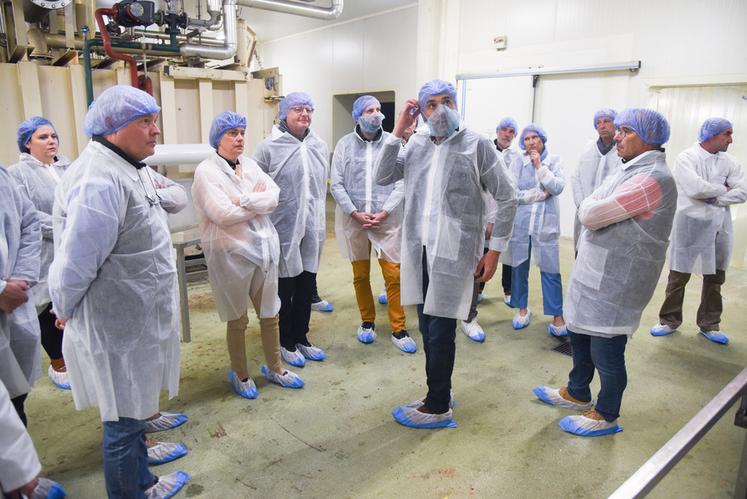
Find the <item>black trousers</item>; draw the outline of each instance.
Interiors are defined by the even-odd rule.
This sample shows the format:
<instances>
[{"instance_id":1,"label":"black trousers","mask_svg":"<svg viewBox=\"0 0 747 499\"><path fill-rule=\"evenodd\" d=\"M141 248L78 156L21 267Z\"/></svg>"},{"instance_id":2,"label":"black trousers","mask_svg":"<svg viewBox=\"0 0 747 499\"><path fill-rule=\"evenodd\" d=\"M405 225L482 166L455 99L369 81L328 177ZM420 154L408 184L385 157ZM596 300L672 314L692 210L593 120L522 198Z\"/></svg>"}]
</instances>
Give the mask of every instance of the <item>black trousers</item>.
<instances>
[{"instance_id":1,"label":"black trousers","mask_svg":"<svg viewBox=\"0 0 747 499\"><path fill-rule=\"evenodd\" d=\"M295 345L300 343L308 346L307 334L309 330L309 323L311 311L312 296L315 288L316 274L304 271L297 276L288 278L279 278L278 287L278 292L281 303L279 315L280 344L286 349L295 350Z\"/></svg>"},{"instance_id":2,"label":"black trousers","mask_svg":"<svg viewBox=\"0 0 747 499\"><path fill-rule=\"evenodd\" d=\"M24 426L27 426L27 419L25 414L24 405L28 394L24 394L18 396L11 399L11 401L16 411Z\"/></svg>"},{"instance_id":3,"label":"black trousers","mask_svg":"<svg viewBox=\"0 0 747 499\"><path fill-rule=\"evenodd\" d=\"M50 359L59 359L63 358L62 349L63 331L56 328L55 325L56 316L51 313L52 305L51 302L38 316L41 333L41 343L45 351Z\"/></svg>"}]
</instances>

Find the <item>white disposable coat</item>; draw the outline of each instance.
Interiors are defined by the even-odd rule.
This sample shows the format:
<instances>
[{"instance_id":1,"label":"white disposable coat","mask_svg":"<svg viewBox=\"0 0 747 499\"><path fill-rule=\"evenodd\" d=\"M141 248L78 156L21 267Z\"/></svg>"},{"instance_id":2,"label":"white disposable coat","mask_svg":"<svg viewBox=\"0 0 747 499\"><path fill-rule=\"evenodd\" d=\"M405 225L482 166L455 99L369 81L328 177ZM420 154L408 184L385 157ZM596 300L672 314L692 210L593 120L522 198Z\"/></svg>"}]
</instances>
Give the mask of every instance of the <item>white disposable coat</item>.
<instances>
[{"instance_id":1,"label":"white disposable coat","mask_svg":"<svg viewBox=\"0 0 747 499\"><path fill-rule=\"evenodd\" d=\"M462 127L439 145L435 144L427 134L416 133L410 138L404 154L400 155L400 140L392 135L386 138L376 163L376 179L379 184L387 185L404 179L405 197L401 252L401 300L403 305L423 304L425 314L466 320L469 312L474 284L474 272L483 252L484 228L486 224L482 193L487 191L497 202L496 218L489 248L500 252L505 250L510 236L516 206L515 187L506 168L490 140L468 129ZM430 288L424 298L422 256L424 246L426 250Z\"/></svg>"},{"instance_id":2,"label":"white disposable coat","mask_svg":"<svg viewBox=\"0 0 747 499\"><path fill-rule=\"evenodd\" d=\"M200 228L201 244L206 257L209 278L220 319L226 321L238 319L247 311L253 274L258 270L264 274L261 308L258 315L262 318L274 317L281 307L277 291L280 252L277 233L268 215L277 207L280 190L273 180L250 159L241 155L235 172L216 152L209 157L200 163L195 171L192 196ZM265 184L265 190L261 192L252 192L259 181ZM239 198L240 207L232 203L232 198Z\"/></svg>"},{"instance_id":3,"label":"white disposable coat","mask_svg":"<svg viewBox=\"0 0 747 499\"><path fill-rule=\"evenodd\" d=\"M272 178L280 189L278 207L269 215L278 233L281 255L279 265L279 278L295 277L305 271L317 273L323 244L326 236L325 213L326 190L329 156L327 145L310 130L302 142L288 132L282 132L277 126L272 129L271 135L258 144L253 156L260 168Z\"/></svg>"},{"instance_id":4,"label":"white disposable coat","mask_svg":"<svg viewBox=\"0 0 747 499\"><path fill-rule=\"evenodd\" d=\"M605 155L599 150L599 141L595 140L589 143L579 159L577 167L571 178L574 202L576 208L602 184L607 177L616 173L619 168L620 160L614 145ZM579 236L583 227L578 218L577 211L574 220L574 245L577 249Z\"/></svg>"},{"instance_id":5,"label":"white disposable coat","mask_svg":"<svg viewBox=\"0 0 747 499\"><path fill-rule=\"evenodd\" d=\"M158 200L158 194L173 201L179 192L172 187L157 193L155 187L163 181L146 167L139 169L99 142L90 142L77 160L71 164L56 191L54 214L56 251L49 275L50 294L57 315L68 320L63 341L63 352L70 377L76 409L98 404L103 421L117 421L121 416L143 420L158 412L160 390L168 389L170 398L177 394L179 377L178 300L176 273L165 212Z\"/></svg>"},{"instance_id":6,"label":"white disposable coat","mask_svg":"<svg viewBox=\"0 0 747 499\"><path fill-rule=\"evenodd\" d=\"M384 186L378 185L373 178L374 162L384 142L389 135L386 131L375 141L366 141L355 131L341 138L336 145L332 161L330 190L337 203L335 214L336 237L342 254L352 261L370 259L369 242L378 257L397 264L400 260L402 201L404 190L404 182L400 181ZM375 214L386 210L389 214L377 229L366 230L349 215L355 211Z\"/></svg>"},{"instance_id":7,"label":"white disposable coat","mask_svg":"<svg viewBox=\"0 0 747 499\"><path fill-rule=\"evenodd\" d=\"M582 334L606 337L618 335L632 335L638 327L643 310L649 302L656 287L664 262L677 199L677 190L662 151L648 151L622 165L618 173L609 178L595 192L580 204L579 216L586 229L582 232L577 255L564 302L564 316L569 330Z\"/></svg>"},{"instance_id":8,"label":"white disposable coat","mask_svg":"<svg viewBox=\"0 0 747 499\"><path fill-rule=\"evenodd\" d=\"M41 464L30 437L11 402L9 393L0 379L0 489L6 493L13 491L32 481L41 472Z\"/></svg>"},{"instance_id":9,"label":"white disposable coat","mask_svg":"<svg viewBox=\"0 0 747 499\"><path fill-rule=\"evenodd\" d=\"M722 152L711 154L697 143L678 155L673 171L679 195L672 233L670 253L670 269L684 273L715 274L716 270L727 270L733 246L733 230L730 209L730 204L743 203L747 198L743 168L732 155ZM705 201L714 197L716 202L710 203Z\"/></svg>"},{"instance_id":10,"label":"white disposable coat","mask_svg":"<svg viewBox=\"0 0 747 499\"><path fill-rule=\"evenodd\" d=\"M515 158L509 168L517 187L518 206L516 212L512 236L503 262L513 267L518 266L529 258L529 244L531 236L531 256L542 272L560 273L559 254L559 238L560 230L558 197L565 187L565 181L559 156L548 154L539 169L535 169L531 162L529 155L525 153ZM545 199L545 189L549 194Z\"/></svg>"},{"instance_id":11,"label":"white disposable coat","mask_svg":"<svg viewBox=\"0 0 747 499\"><path fill-rule=\"evenodd\" d=\"M39 271L39 261L41 246L41 234L37 211L31 202L17 186L15 182L4 168L0 167L0 294L4 291L8 280L15 279L27 281L32 286L37 282ZM29 300L9 313L0 311L0 378L10 393L12 398L29 392L34 381L41 375L40 358L40 332L33 297L33 291L29 291Z\"/></svg>"}]
</instances>

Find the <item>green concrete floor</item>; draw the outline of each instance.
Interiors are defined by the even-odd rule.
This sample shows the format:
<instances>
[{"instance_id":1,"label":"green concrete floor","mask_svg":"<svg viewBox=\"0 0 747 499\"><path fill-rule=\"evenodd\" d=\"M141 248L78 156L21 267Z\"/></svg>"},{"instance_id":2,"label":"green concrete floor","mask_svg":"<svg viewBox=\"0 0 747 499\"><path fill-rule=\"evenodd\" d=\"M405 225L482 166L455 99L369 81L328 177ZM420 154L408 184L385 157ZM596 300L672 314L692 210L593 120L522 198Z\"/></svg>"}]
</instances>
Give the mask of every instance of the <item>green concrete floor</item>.
<instances>
[{"instance_id":1,"label":"green concrete floor","mask_svg":"<svg viewBox=\"0 0 747 499\"><path fill-rule=\"evenodd\" d=\"M747 299L747 273L733 270L726 276L723 330L729 332L733 343L723 348L697 336L694 321L701 279L694 277L686 297L686 322L680 333L657 339L647 333L661 302L666 276L662 276L654 299L643 315L641 328L628 345L629 386L625 393L621 421L626 430L612 437L585 439L563 433L556 424L567 412L538 403L531 391L537 384L563 385L571 364L569 357L550 351L558 342L546 333L547 318L540 316L524 331L511 329L512 312L502 304L499 279L487 284L488 299L479 307L479 320L488 334L484 344L475 344L458 332L456 364L453 379L458 429L414 430L397 425L390 416L391 408L425 395L422 350L411 356L400 352L388 341L385 308L379 305L378 340L366 347L354 339L358 322L349 264L341 258L332 236L326 245L319 277L319 292L337 307L331 315L313 312L310 339L326 350L329 360L296 370L307 383L300 392L267 385L258 372L263 362L256 319L251 319L247 341L251 373L256 377L261 397L250 402L234 395L226 380L228 365L223 324L218 321L207 285L192 286L190 296L193 342L183 345L180 396L162 403L162 410L188 413L190 421L178 429L155 435L164 440L185 442L191 453L178 461L152 469L157 475L183 469L193 476L179 497L229 498L342 497L385 497L432 498L455 497L607 497L747 364L747 337L740 321ZM72 499L105 497L100 454L101 424L97 410L75 411L69 393L54 388L46 377L38 381L27 404L31 432L47 475L63 484ZM652 493L651 497L703 498L732 497L745 431L734 426L732 409ZM530 275L530 308L542 312L538 270L534 267ZM562 241L562 273L567 283L572 261L571 243ZM421 345L414 308L407 308L407 322L420 349ZM374 269L374 294L384 289L379 270Z\"/></svg>"}]
</instances>

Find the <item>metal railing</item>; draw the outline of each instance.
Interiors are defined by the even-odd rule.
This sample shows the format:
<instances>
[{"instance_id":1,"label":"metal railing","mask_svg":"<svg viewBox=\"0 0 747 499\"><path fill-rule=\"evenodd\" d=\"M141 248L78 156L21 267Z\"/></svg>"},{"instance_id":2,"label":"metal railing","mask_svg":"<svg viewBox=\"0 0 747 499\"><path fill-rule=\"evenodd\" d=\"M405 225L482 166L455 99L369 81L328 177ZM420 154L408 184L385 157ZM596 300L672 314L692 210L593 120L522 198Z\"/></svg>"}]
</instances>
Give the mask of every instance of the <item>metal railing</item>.
<instances>
[{"instance_id":1,"label":"metal railing","mask_svg":"<svg viewBox=\"0 0 747 499\"><path fill-rule=\"evenodd\" d=\"M741 395L741 405L735 417L735 425L747 429L747 368L745 368L717 395L612 494L609 499L638 498L646 496L688 452L732 406ZM746 434L739 468L737 472L737 479L734 497L738 499L747 499L747 436Z\"/></svg>"}]
</instances>

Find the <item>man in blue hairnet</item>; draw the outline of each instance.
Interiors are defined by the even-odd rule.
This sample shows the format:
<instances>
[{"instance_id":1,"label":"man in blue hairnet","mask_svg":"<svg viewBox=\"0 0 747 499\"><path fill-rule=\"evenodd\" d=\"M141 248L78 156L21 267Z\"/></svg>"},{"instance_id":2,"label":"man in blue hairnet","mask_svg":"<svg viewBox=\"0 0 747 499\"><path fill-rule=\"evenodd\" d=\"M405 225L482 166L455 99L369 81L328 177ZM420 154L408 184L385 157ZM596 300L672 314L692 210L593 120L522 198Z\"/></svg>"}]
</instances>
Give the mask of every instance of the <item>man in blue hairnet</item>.
<instances>
[{"instance_id":1,"label":"man in blue hairnet","mask_svg":"<svg viewBox=\"0 0 747 499\"><path fill-rule=\"evenodd\" d=\"M57 188L53 211L56 252L49 274L49 289L54 309L59 319L65 322L63 353L66 360L76 409L98 405L103 423L103 462L107 493L110 498L170 497L186 484L189 475L181 471L159 477L153 476L147 468L146 419L159 412L159 396L162 389L168 389L171 398L177 395L179 375L178 300L176 274L165 210L177 209L187 201L182 188L163 188L161 178L141 161L153 154L160 131L156 123L160 109L153 97L133 87L118 84L103 91L89 108L84 121L85 132L93 139L70 166Z\"/></svg>"},{"instance_id":2,"label":"man in blue hairnet","mask_svg":"<svg viewBox=\"0 0 747 499\"><path fill-rule=\"evenodd\" d=\"M519 157L519 153L511 146L516 136L518 129L518 125L515 119L511 117L504 117L499 123L496 128L496 138L494 141L497 150L502 157L506 166L509 168L513 160ZM504 303L510 306L511 299L512 273L512 269L510 265L502 264L502 273L501 283L504 293ZM492 223L488 223L488 227L491 231L486 231L486 239L489 239L492 228ZM491 215L488 220L493 220ZM491 208L495 207L491 203Z\"/></svg>"},{"instance_id":3,"label":"man in blue hairnet","mask_svg":"<svg viewBox=\"0 0 747 499\"><path fill-rule=\"evenodd\" d=\"M615 146L622 162L620 169L582 202L579 208L579 218L584 227L579 242L578 253L565 298L565 315L572 351L573 365L567 385L560 388L537 386L533 392L543 402L561 408L582 412L581 415L566 416L558 422L564 431L580 436L607 436L623 430L618 424L623 394L627 384L625 349L628 339L638 328L642 312L652 297L664 263L677 200L677 188L666 161L663 145L669 139L669 125L662 115L653 110L634 108L624 110L615 117ZM596 370L602 386L595 404L589 386Z\"/></svg>"},{"instance_id":4,"label":"man in blue hairnet","mask_svg":"<svg viewBox=\"0 0 747 499\"><path fill-rule=\"evenodd\" d=\"M578 218L578 208L582 201L588 197L594 190L600 186L607 177L615 173L620 160L615 147L614 136L615 132L614 123L616 112L612 109L601 109L594 114L593 123L598 136L596 140L589 143L579 159L576 170L571 178L573 193L573 197L577 210L574 221L574 248L577 248L579 238L582 226Z\"/></svg>"},{"instance_id":5,"label":"man in blue hairnet","mask_svg":"<svg viewBox=\"0 0 747 499\"><path fill-rule=\"evenodd\" d=\"M651 328L650 333L654 336L664 336L673 333L683 322L682 310L685 288L692 273L702 274L703 280L700 305L697 311L696 323L702 336L717 344L727 344L730 338L720 330L722 307L721 285L725 282L725 273L728 266L733 246L733 233L730 205L746 202L747 194L743 168L735 158L726 152L732 141L733 128L731 122L723 118L710 118L702 124L697 142L680 154L675 161L674 172L679 194L670 250L670 269L665 299L659 313L659 323Z\"/></svg>"},{"instance_id":6,"label":"man in blue hairnet","mask_svg":"<svg viewBox=\"0 0 747 499\"><path fill-rule=\"evenodd\" d=\"M427 396L394 409L392 415L399 424L416 428L455 427L450 398L452 372L454 367L456 320L467 320L476 280L487 281L494 275L500 253L508 243L516 207L515 188L506 168L490 140L464 127L460 122L454 86L445 81L433 80L422 85L417 100L408 99L391 136L386 139L376 162L375 179L382 186L404 179L405 199L401 249L401 300L403 305L417 305L419 323L426 360ZM490 195L498 204L488 253L482 254L486 223L483 193ZM428 133L417 133L411 137L404 152L400 154L402 132L415 121L420 112L428 125Z\"/></svg>"}]
</instances>

